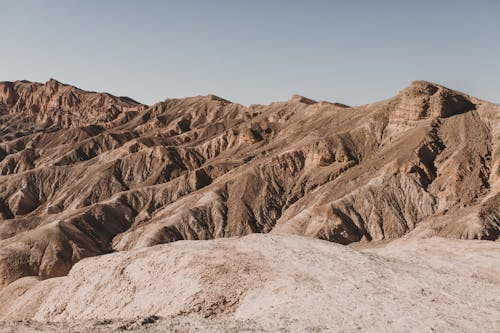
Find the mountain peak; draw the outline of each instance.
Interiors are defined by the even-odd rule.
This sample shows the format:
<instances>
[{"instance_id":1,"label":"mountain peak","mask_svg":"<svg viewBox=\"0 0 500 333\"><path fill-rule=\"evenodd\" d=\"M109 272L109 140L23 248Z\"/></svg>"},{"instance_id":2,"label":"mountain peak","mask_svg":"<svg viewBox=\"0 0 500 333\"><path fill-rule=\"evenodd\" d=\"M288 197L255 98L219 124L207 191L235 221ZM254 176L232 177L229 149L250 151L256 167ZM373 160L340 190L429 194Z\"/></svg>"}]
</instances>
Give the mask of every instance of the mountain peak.
<instances>
[{"instance_id":1,"label":"mountain peak","mask_svg":"<svg viewBox=\"0 0 500 333\"><path fill-rule=\"evenodd\" d=\"M441 87L442 86L437 85L437 84L422 80L416 80L418 81L414 81L400 92L404 95L411 96L420 96L425 95L430 96L437 92Z\"/></svg>"},{"instance_id":2,"label":"mountain peak","mask_svg":"<svg viewBox=\"0 0 500 333\"><path fill-rule=\"evenodd\" d=\"M52 84L54 83L61 84L61 82L53 78L51 78L45 83L48 84Z\"/></svg>"},{"instance_id":3,"label":"mountain peak","mask_svg":"<svg viewBox=\"0 0 500 333\"><path fill-rule=\"evenodd\" d=\"M431 116L429 117L447 117L466 112L475 109L475 105L466 94L450 89L438 84L422 80L413 81L408 87L400 91L397 98L400 98L404 110L415 113L416 118Z\"/></svg>"},{"instance_id":4,"label":"mountain peak","mask_svg":"<svg viewBox=\"0 0 500 333\"><path fill-rule=\"evenodd\" d=\"M312 104L316 104L318 102L298 94L293 94L295 95L292 95L289 101L289 102L296 103L302 103L310 105Z\"/></svg>"},{"instance_id":5,"label":"mountain peak","mask_svg":"<svg viewBox=\"0 0 500 333\"><path fill-rule=\"evenodd\" d=\"M231 103L230 101L216 95L212 94L208 94L206 97L210 100L223 102L226 103Z\"/></svg>"},{"instance_id":6,"label":"mountain peak","mask_svg":"<svg viewBox=\"0 0 500 333\"><path fill-rule=\"evenodd\" d=\"M45 84L46 87L51 88L56 88L60 86L65 85L63 84L57 80L56 79L50 78Z\"/></svg>"},{"instance_id":7,"label":"mountain peak","mask_svg":"<svg viewBox=\"0 0 500 333\"><path fill-rule=\"evenodd\" d=\"M70 85L64 84L52 78L44 83L25 81L6 82L0 83L0 102L9 106L10 112L19 115L23 114L24 121L17 123L18 128L31 128L39 123L56 124L61 127L78 126L116 119L123 112L140 110L146 107L128 98L120 98L109 94L85 91ZM64 119L59 116L60 112L67 113L76 111L78 115L78 122L71 114ZM58 110L57 114L54 110Z\"/></svg>"}]
</instances>

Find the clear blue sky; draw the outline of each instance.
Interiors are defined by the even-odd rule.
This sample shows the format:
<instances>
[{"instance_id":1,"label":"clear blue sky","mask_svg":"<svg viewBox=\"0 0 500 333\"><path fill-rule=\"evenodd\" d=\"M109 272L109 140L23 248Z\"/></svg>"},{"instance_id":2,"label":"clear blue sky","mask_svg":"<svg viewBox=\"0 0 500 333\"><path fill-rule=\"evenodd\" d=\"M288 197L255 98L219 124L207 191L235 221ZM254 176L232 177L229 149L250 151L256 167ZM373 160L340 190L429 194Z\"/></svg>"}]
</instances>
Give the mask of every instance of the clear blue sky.
<instances>
[{"instance_id":1,"label":"clear blue sky","mask_svg":"<svg viewBox=\"0 0 500 333\"><path fill-rule=\"evenodd\" d=\"M368 103L389 97L416 79L429 80L495 102L500 102L500 0L410 1L344 1L214 0L144 1L0 0L1 45L0 50L0 80L25 79L44 82L51 77L87 89L126 95L148 104L170 97L181 97L213 93L242 104L267 103L273 100L286 100L295 92L315 99L337 101L353 105Z\"/></svg>"}]
</instances>

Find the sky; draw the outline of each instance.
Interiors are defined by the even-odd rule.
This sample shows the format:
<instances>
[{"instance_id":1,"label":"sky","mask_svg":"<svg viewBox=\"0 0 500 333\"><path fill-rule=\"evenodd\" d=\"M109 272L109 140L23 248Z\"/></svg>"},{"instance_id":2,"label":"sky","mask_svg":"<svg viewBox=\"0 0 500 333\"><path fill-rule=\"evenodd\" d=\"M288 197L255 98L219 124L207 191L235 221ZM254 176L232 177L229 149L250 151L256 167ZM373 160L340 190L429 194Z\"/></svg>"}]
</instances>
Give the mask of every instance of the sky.
<instances>
[{"instance_id":1,"label":"sky","mask_svg":"<svg viewBox=\"0 0 500 333\"><path fill-rule=\"evenodd\" d=\"M167 98L212 94L247 105L254 103L266 104L272 101L288 100L292 94L300 94L315 99L357 105L378 101L392 96L415 80L428 80L500 104L500 0L445 1L412 0L345 1L215 0L150 1L104 0L0 0L0 81L26 80L44 82L51 78L88 90L109 92L121 96L128 96L149 105Z\"/></svg>"}]
</instances>

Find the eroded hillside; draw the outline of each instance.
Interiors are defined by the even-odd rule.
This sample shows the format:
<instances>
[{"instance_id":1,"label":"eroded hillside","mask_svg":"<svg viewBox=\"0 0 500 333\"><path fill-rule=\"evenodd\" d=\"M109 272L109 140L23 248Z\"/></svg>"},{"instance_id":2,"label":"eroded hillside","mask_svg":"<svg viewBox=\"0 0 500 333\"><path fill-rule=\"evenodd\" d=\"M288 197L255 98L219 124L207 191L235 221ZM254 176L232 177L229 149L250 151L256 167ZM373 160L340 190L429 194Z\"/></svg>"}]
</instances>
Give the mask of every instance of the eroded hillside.
<instances>
[{"instance_id":1,"label":"eroded hillside","mask_svg":"<svg viewBox=\"0 0 500 333\"><path fill-rule=\"evenodd\" d=\"M127 98L85 91L51 80L44 84L25 82L0 82L0 288L24 276L54 277L66 275L75 263L86 257L186 239L209 239L259 233L286 233L309 236L343 244L398 238L409 233L416 236L435 235L452 238L497 240L500 233L500 106L425 81L416 81L393 98L377 103L354 107L293 96L289 101L245 107L212 95L180 99L169 99L149 107Z\"/></svg>"}]
</instances>

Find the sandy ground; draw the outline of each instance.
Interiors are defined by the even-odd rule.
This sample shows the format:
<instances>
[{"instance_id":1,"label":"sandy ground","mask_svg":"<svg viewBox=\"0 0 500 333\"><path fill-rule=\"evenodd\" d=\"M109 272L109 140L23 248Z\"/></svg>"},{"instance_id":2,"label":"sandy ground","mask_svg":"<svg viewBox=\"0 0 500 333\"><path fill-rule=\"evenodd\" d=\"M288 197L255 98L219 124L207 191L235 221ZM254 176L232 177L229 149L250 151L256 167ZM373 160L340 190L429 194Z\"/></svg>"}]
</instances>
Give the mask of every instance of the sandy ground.
<instances>
[{"instance_id":1,"label":"sandy ground","mask_svg":"<svg viewBox=\"0 0 500 333\"><path fill-rule=\"evenodd\" d=\"M0 332L77 331L83 332L132 331L215 332L226 331L313 332L495 332L500 325L500 244L496 242L451 240L438 238L400 240L376 247L359 250L324 241L296 236L254 234L240 238L222 239L207 241L183 241L86 259L77 264L66 277L49 284L51 279L32 284L26 291L38 290L30 295L31 303L24 301L23 306L29 308L31 317L21 321L7 321L0 324ZM16 297L7 300L4 290L3 303L16 304ZM34 297L43 291L43 299Z\"/></svg>"}]
</instances>

